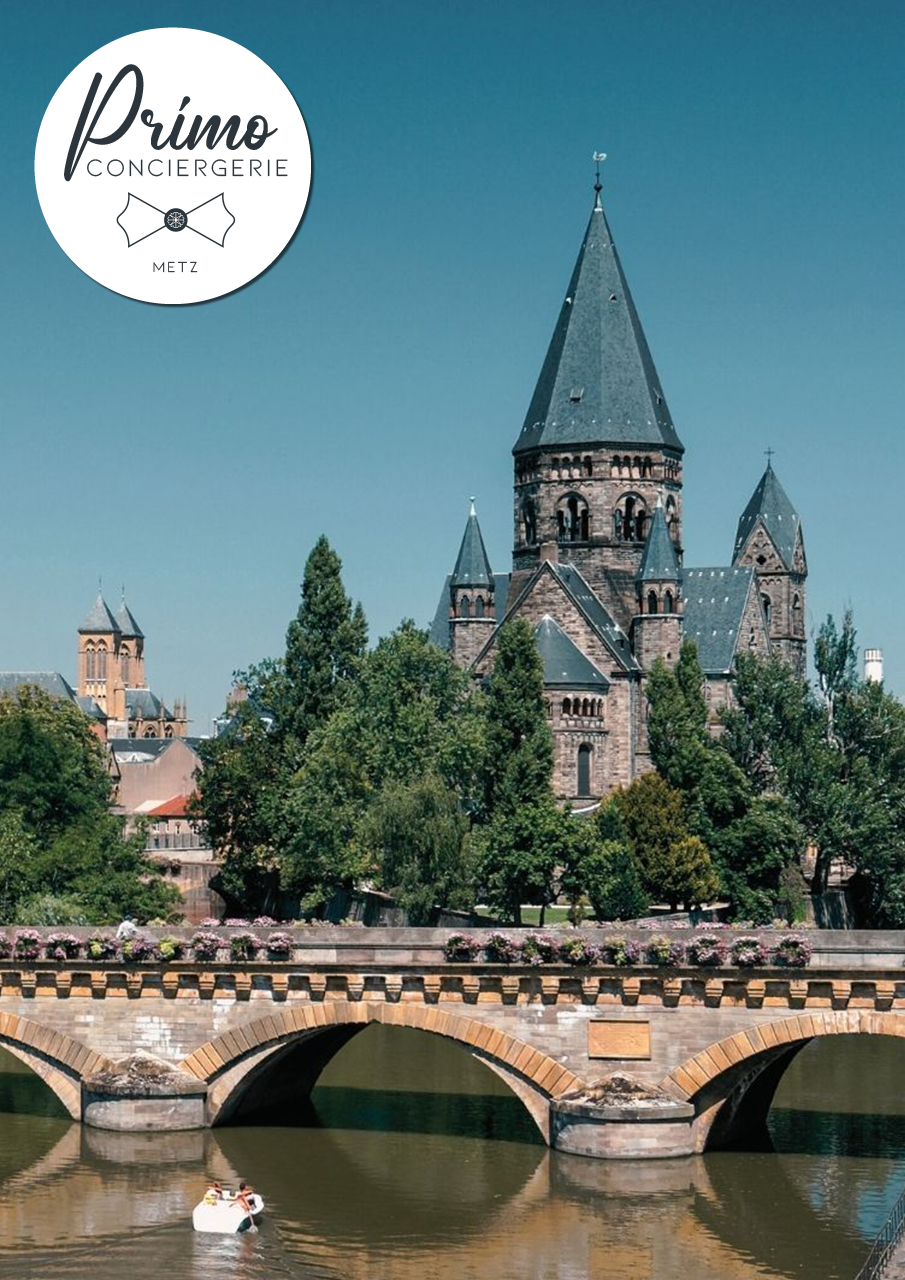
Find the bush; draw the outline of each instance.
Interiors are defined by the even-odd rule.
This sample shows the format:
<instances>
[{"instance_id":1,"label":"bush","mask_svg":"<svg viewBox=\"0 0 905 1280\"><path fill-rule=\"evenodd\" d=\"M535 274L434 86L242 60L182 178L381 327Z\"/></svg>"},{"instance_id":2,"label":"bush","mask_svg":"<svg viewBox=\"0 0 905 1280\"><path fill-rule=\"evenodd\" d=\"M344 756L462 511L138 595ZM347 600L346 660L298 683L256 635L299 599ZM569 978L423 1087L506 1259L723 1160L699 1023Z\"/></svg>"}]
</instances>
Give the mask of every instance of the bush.
<instances>
[{"instance_id":1,"label":"bush","mask_svg":"<svg viewBox=\"0 0 905 1280\"><path fill-rule=\"evenodd\" d=\"M772 953L772 958L775 964L786 967L806 967L811 959L811 947L807 939L798 935L784 935L777 943Z\"/></svg>"},{"instance_id":2,"label":"bush","mask_svg":"<svg viewBox=\"0 0 905 1280\"><path fill-rule=\"evenodd\" d=\"M270 935L267 941L267 950L269 955L276 958L288 958L292 952L293 941L289 933L283 932L275 932Z\"/></svg>"},{"instance_id":3,"label":"bush","mask_svg":"<svg viewBox=\"0 0 905 1280\"><path fill-rule=\"evenodd\" d=\"M489 934L485 944L485 953L488 960L492 962L510 964L518 960L521 954L521 948L518 942L504 934L497 932Z\"/></svg>"},{"instance_id":4,"label":"bush","mask_svg":"<svg viewBox=\"0 0 905 1280\"><path fill-rule=\"evenodd\" d=\"M151 939L137 935L124 941L122 948L123 960L135 963L156 961L161 957L156 943Z\"/></svg>"},{"instance_id":5,"label":"bush","mask_svg":"<svg viewBox=\"0 0 905 1280\"><path fill-rule=\"evenodd\" d=\"M76 895L60 895L49 893L38 893L23 899L17 905L15 916L16 924L41 927L54 926L78 926L92 923L83 903Z\"/></svg>"},{"instance_id":6,"label":"bush","mask_svg":"<svg viewBox=\"0 0 905 1280\"><path fill-rule=\"evenodd\" d=\"M681 942L662 936L656 936L647 943L644 950L645 958L649 964L663 967L668 966L674 967L682 964L685 956L685 948Z\"/></svg>"},{"instance_id":7,"label":"bush","mask_svg":"<svg viewBox=\"0 0 905 1280\"><path fill-rule=\"evenodd\" d=\"M39 958L42 942L41 936L35 929L23 929L17 931L13 937L13 955L14 959L33 960Z\"/></svg>"},{"instance_id":8,"label":"bush","mask_svg":"<svg viewBox=\"0 0 905 1280\"><path fill-rule=\"evenodd\" d=\"M559 941L555 938L548 935L531 934L522 941L521 948L521 954L524 962L531 965L537 965L554 962L558 958L559 946Z\"/></svg>"},{"instance_id":9,"label":"bush","mask_svg":"<svg viewBox=\"0 0 905 1280\"><path fill-rule=\"evenodd\" d=\"M266 928L275 926L280 922L275 919L265 915L262 915L255 918L251 923L256 927Z\"/></svg>"},{"instance_id":10,"label":"bush","mask_svg":"<svg viewBox=\"0 0 905 1280\"><path fill-rule=\"evenodd\" d=\"M474 937L460 933L453 933L446 941L444 945L444 954L447 961L473 962L481 949L481 943Z\"/></svg>"},{"instance_id":11,"label":"bush","mask_svg":"<svg viewBox=\"0 0 905 1280\"><path fill-rule=\"evenodd\" d=\"M78 957L81 947L81 940L74 935L65 933L51 933L44 943L45 956L50 959L62 960Z\"/></svg>"},{"instance_id":12,"label":"bush","mask_svg":"<svg viewBox=\"0 0 905 1280\"><path fill-rule=\"evenodd\" d=\"M726 956L726 947L723 941L711 933L705 933L693 938L687 947L686 952L687 962L693 965L703 967L719 967L724 963Z\"/></svg>"},{"instance_id":13,"label":"bush","mask_svg":"<svg viewBox=\"0 0 905 1280\"><path fill-rule=\"evenodd\" d=\"M221 940L217 935L208 931L198 931L192 937L189 944L195 959L203 961L211 961L216 960L218 951L221 945Z\"/></svg>"},{"instance_id":14,"label":"bush","mask_svg":"<svg viewBox=\"0 0 905 1280\"><path fill-rule=\"evenodd\" d=\"M640 955L640 948L634 940L619 936L613 936L605 939L600 950L600 962L618 967L625 967L637 963Z\"/></svg>"},{"instance_id":15,"label":"bush","mask_svg":"<svg viewBox=\"0 0 905 1280\"><path fill-rule=\"evenodd\" d=\"M88 958L95 960L113 959L118 955L118 945L113 935L96 933L89 937L86 944L86 954Z\"/></svg>"},{"instance_id":16,"label":"bush","mask_svg":"<svg viewBox=\"0 0 905 1280\"><path fill-rule=\"evenodd\" d=\"M733 964L742 967L760 967L766 963L766 951L759 938L751 936L743 936L734 941L731 948L731 957Z\"/></svg>"},{"instance_id":17,"label":"bush","mask_svg":"<svg viewBox=\"0 0 905 1280\"><path fill-rule=\"evenodd\" d=\"M0 932L0 959L6 959L11 955L12 947L12 943L6 934Z\"/></svg>"},{"instance_id":18,"label":"bush","mask_svg":"<svg viewBox=\"0 0 905 1280\"><path fill-rule=\"evenodd\" d=\"M575 936L566 939L560 943L558 951L559 959L569 965L586 967L596 963L598 959L598 951L587 939L581 936Z\"/></svg>"},{"instance_id":19,"label":"bush","mask_svg":"<svg viewBox=\"0 0 905 1280\"><path fill-rule=\"evenodd\" d=\"M206 917L199 922L199 928L203 930L220 927L221 922L218 918L210 917Z\"/></svg>"},{"instance_id":20,"label":"bush","mask_svg":"<svg viewBox=\"0 0 905 1280\"><path fill-rule=\"evenodd\" d=\"M171 936L164 936L159 940L158 949L161 960L167 962L181 959L184 951L184 945L182 941Z\"/></svg>"},{"instance_id":21,"label":"bush","mask_svg":"<svg viewBox=\"0 0 905 1280\"><path fill-rule=\"evenodd\" d=\"M253 960L261 950L264 945L259 937L249 931L234 933L229 940L231 960Z\"/></svg>"}]
</instances>

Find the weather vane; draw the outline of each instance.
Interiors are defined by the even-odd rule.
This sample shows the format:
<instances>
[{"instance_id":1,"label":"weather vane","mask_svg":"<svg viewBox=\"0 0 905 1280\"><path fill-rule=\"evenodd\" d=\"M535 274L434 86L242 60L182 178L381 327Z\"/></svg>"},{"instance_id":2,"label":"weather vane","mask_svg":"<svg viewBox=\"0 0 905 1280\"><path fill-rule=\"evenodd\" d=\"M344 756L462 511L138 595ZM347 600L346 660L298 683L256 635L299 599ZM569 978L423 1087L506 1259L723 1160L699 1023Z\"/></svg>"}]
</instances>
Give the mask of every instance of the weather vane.
<instances>
[{"instance_id":1,"label":"weather vane","mask_svg":"<svg viewBox=\"0 0 905 1280\"><path fill-rule=\"evenodd\" d=\"M596 168L596 173L595 190L598 194L602 189L600 178L600 165L607 159L607 154L600 151L595 151L592 156L592 160L595 164Z\"/></svg>"}]
</instances>

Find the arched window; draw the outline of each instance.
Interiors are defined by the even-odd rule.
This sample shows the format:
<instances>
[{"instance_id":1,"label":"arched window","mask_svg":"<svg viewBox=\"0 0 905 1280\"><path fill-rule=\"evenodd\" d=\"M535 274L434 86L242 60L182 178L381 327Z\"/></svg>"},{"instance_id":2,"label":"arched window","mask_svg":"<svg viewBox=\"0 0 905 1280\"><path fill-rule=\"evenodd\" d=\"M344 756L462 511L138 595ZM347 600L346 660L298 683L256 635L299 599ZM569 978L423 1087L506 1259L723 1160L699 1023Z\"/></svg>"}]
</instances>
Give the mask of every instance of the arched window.
<instances>
[{"instance_id":1,"label":"arched window","mask_svg":"<svg viewBox=\"0 0 905 1280\"><path fill-rule=\"evenodd\" d=\"M93 642L88 642L86 646L86 681L94 681L96 678L96 662L95 647Z\"/></svg>"},{"instance_id":2,"label":"arched window","mask_svg":"<svg viewBox=\"0 0 905 1280\"><path fill-rule=\"evenodd\" d=\"M165 738L172 739L174 735L174 733L172 725L168 724L165 728L164 734Z\"/></svg>"},{"instance_id":3,"label":"arched window","mask_svg":"<svg viewBox=\"0 0 905 1280\"><path fill-rule=\"evenodd\" d=\"M537 540L536 512L534 504L529 498L522 503L522 518L525 543L530 546L535 545Z\"/></svg>"},{"instance_id":4,"label":"arched window","mask_svg":"<svg viewBox=\"0 0 905 1280\"><path fill-rule=\"evenodd\" d=\"M589 477L593 475L593 464L591 456L585 456L584 461L584 474Z\"/></svg>"},{"instance_id":5,"label":"arched window","mask_svg":"<svg viewBox=\"0 0 905 1280\"><path fill-rule=\"evenodd\" d=\"M96 678L101 681L105 681L107 674L107 649L105 641L99 641L97 646L96 665Z\"/></svg>"},{"instance_id":6,"label":"arched window","mask_svg":"<svg viewBox=\"0 0 905 1280\"><path fill-rule=\"evenodd\" d=\"M673 594L670 590L666 590L664 594L664 613L671 614L675 612L675 604Z\"/></svg>"},{"instance_id":7,"label":"arched window","mask_svg":"<svg viewBox=\"0 0 905 1280\"><path fill-rule=\"evenodd\" d=\"M633 474L639 478L642 474L642 462L640 456L635 456L633 462Z\"/></svg>"},{"instance_id":8,"label":"arched window","mask_svg":"<svg viewBox=\"0 0 905 1280\"><path fill-rule=\"evenodd\" d=\"M583 743L578 747L577 766L577 796L582 797L589 797L591 793L591 762L592 748L588 743Z\"/></svg>"},{"instance_id":9,"label":"arched window","mask_svg":"<svg viewBox=\"0 0 905 1280\"><path fill-rule=\"evenodd\" d=\"M579 495L572 493L561 498L557 506L557 533L559 542L589 541L589 513L587 501Z\"/></svg>"},{"instance_id":10,"label":"arched window","mask_svg":"<svg viewBox=\"0 0 905 1280\"><path fill-rule=\"evenodd\" d=\"M613 456L611 463L611 476L618 477L620 473L620 460L618 456Z\"/></svg>"},{"instance_id":11,"label":"arched window","mask_svg":"<svg viewBox=\"0 0 905 1280\"><path fill-rule=\"evenodd\" d=\"M802 626L802 613L800 596L797 593L793 595L792 606L792 624L793 634L800 635Z\"/></svg>"},{"instance_id":12,"label":"arched window","mask_svg":"<svg viewBox=\"0 0 905 1280\"><path fill-rule=\"evenodd\" d=\"M124 685L129 687L130 659L131 656L129 646L125 645L120 650L122 676Z\"/></svg>"},{"instance_id":13,"label":"arched window","mask_svg":"<svg viewBox=\"0 0 905 1280\"><path fill-rule=\"evenodd\" d=\"M646 533L647 515L643 497L629 492L621 497L614 512L614 533L617 540L632 542L643 541Z\"/></svg>"},{"instance_id":14,"label":"arched window","mask_svg":"<svg viewBox=\"0 0 905 1280\"><path fill-rule=\"evenodd\" d=\"M557 457L553 457L551 460L551 471L558 474L560 467L560 459Z\"/></svg>"},{"instance_id":15,"label":"arched window","mask_svg":"<svg viewBox=\"0 0 905 1280\"><path fill-rule=\"evenodd\" d=\"M645 541L647 529L646 530L647 518L646 513L643 509L639 509L636 515L635 521L636 529L635 528L636 535L635 539L638 543Z\"/></svg>"},{"instance_id":16,"label":"arched window","mask_svg":"<svg viewBox=\"0 0 905 1280\"><path fill-rule=\"evenodd\" d=\"M678 535L677 508L675 498L671 495L667 497L665 508L665 517L670 536L675 540Z\"/></svg>"},{"instance_id":17,"label":"arched window","mask_svg":"<svg viewBox=\"0 0 905 1280\"><path fill-rule=\"evenodd\" d=\"M649 456L645 456L642 461L642 475L646 478L650 478L652 474L652 461Z\"/></svg>"},{"instance_id":18,"label":"arched window","mask_svg":"<svg viewBox=\"0 0 905 1280\"><path fill-rule=\"evenodd\" d=\"M484 600L482 596L477 596L475 602L475 616L478 618L483 618L484 614Z\"/></svg>"},{"instance_id":19,"label":"arched window","mask_svg":"<svg viewBox=\"0 0 905 1280\"><path fill-rule=\"evenodd\" d=\"M582 714L587 717L590 713L590 703L589 699L585 698L582 705Z\"/></svg>"},{"instance_id":20,"label":"arched window","mask_svg":"<svg viewBox=\"0 0 905 1280\"><path fill-rule=\"evenodd\" d=\"M621 474L628 477L631 473L631 461L629 457L625 456L621 459Z\"/></svg>"},{"instance_id":21,"label":"arched window","mask_svg":"<svg viewBox=\"0 0 905 1280\"><path fill-rule=\"evenodd\" d=\"M768 627L771 625L772 611L772 602L770 596L764 592L761 597L763 607Z\"/></svg>"},{"instance_id":22,"label":"arched window","mask_svg":"<svg viewBox=\"0 0 905 1280\"><path fill-rule=\"evenodd\" d=\"M145 728L142 736L146 739L158 738L156 726L150 725Z\"/></svg>"},{"instance_id":23,"label":"arched window","mask_svg":"<svg viewBox=\"0 0 905 1280\"><path fill-rule=\"evenodd\" d=\"M655 591L649 591L647 598L647 610L649 614L658 614L658 599Z\"/></svg>"},{"instance_id":24,"label":"arched window","mask_svg":"<svg viewBox=\"0 0 905 1280\"><path fill-rule=\"evenodd\" d=\"M460 604L459 611L461 617L466 618L470 617L470 603L468 595L463 595L460 599Z\"/></svg>"},{"instance_id":25,"label":"arched window","mask_svg":"<svg viewBox=\"0 0 905 1280\"><path fill-rule=\"evenodd\" d=\"M562 700L562 713L569 716L572 712L572 704L570 698L567 697Z\"/></svg>"}]
</instances>

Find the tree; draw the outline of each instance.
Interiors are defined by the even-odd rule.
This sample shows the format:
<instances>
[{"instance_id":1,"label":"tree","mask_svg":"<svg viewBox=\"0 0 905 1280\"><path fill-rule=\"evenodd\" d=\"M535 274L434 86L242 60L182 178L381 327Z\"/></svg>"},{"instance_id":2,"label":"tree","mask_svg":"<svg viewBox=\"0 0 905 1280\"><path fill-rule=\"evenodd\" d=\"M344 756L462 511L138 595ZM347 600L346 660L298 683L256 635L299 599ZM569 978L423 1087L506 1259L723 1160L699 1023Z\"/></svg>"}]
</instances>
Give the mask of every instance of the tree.
<instances>
[{"instance_id":1,"label":"tree","mask_svg":"<svg viewBox=\"0 0 905 1280\"><path fill-rule=\"evenodd\" d=\"M652 760L659 774L673 786L683 789L692 787L699 771L702 755L708 744L706 729L706 705L703 695L703 673L698 663L696 644L692 641L684 641L675 670L671 672L660 658L655 661L648 678L646 692L649 708L647 727Z\"/></svg>"},{"instance_id":2,"label":"tree","mask_svg":"<svg viewBox=\"0 0 905 1280\"><path fill-rule=\"evenodd\" d=\"M688 909L702 905L716 897L720 888L720 880L713 867L709 850L698 836L688 835L673 842L659 862L656 870L658 895L665 899L674 912L681 903Z\"/></svg>"},{"instance_id":3,"label":"tree","mask_svg":"<svg viewBox=\"0 0 905 1280\"><path fill-rule=\"evenodd\" d=\"M515 814L522 806L535 806L550 797L553 760L552 738L547 722L543 687L543 668L532 629L526 620L520 618L502 626L498 634L497 652L489 687L487 713L486 769L484 791L485 813L491 817L497 813Z\"/></svg>"},{"instance_id":4,"label":"tree","mask_svg":"<svg viewBox=\"0 0 905 1280\"><path fill-rule=\"evenodd\" d=\"M362 842L379 871L379 881L406 912L411 925L427 925L433 922L435 908L471 909L474 899L468 849L469 824L456 796L436 774L430 774L407 783L387 782L370 804L363 822Z\"/></svg>"},{"instance_id":5,"label":"tree","mask_svg":"<svg viewBox=\"0 0 905 1280\"><path fill-rule=\"evenodd\" d=\"M556 868L570 861L574 836L572 816L557 809L552 794L513 810L499 807L488 825L475 829L477 874L481 895L493 913L520 926L522 921L521 906L527 903L544 907L554 900Z\"/></svg>"},{"instance_id":6,"label":"tree","mask_svg":"<svg viewBox=\"0 0 905 1280\"><path fill-rule=\"evenodd\" d=\"M656 772L649 772L634 781L629 787L616 790L613 799L618 809L631 848L637 860L646 889L653 896L659 892L658 882L659 870L667 859L672 845L689 834L685 820L682 793L672 787Z\"/></svg>"},{"instance_id":7,"label":"tree","mask_svg":"<svg viewBox=\"0 0 905 1280\"><path fill-rule=\"evenodd\" d=\"M745 814L726 829L721 846L721 872L735 916L766 925L786 909L788 890L788 869L797 866L805 844L804 831L796 821L788 802L781 797L764 795L754 799Z\"/></svg>"},{"instance_id":8,"label":"tree","mask_svg":"<svg viewBox=\"0 0 905 1280\"><path fill-rule=\"evenodd\" d=\"M592 905L596 918L601 921L633 919L646 914L649 905L636 859L626 842L606 840L597 844L583 861L581 867L586 893Z\"/></svg>"},{"instance_id":9,"label":"tree","mask_svg":"<svg viewBox=\"0 0 905 1280\"><path fill-rule=\"evenodd\" d=\"M340 559L323 534L317 541L306 562L301 591L301 601L297 615L289 624L286 639L284 704L281 709L280 730L293 735L302 746L312 730L326 721L347 695L367 646L367 627L361 604L353 606L343 587Z\"/></svg>"}]
</instances>

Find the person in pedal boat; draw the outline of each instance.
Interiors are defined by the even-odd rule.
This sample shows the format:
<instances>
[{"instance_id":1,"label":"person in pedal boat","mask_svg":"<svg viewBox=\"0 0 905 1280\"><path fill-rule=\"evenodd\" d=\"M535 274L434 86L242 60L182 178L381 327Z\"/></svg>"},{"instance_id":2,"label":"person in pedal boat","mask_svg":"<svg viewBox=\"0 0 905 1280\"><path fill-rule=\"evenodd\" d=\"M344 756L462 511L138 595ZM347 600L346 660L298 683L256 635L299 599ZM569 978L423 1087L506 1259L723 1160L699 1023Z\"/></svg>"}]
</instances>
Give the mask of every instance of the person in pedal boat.
<instances>
[{"instance_id":1,"label":"person in pedal boat","mask_svg":"<svg viewBox=\"0 0 905 1280\"><path fill-rule=\"evenodd\" d=\"M223 1193L219 1182L215 1181L209 1185L204 1197L204 1203L209 1204L213 1204L222 1199L223 1199Z\"/></svg>"},{"instance_id":2,"label":"person in pedal boat","mask_svg":"<svg viewBox=\"0 0 905 1280\"><path fill-rule=\"evenodd\" d=\"M247 1214L252 1217L252 1209L251 1198L253 1194L253 1189L245 1182L240 1182L238 1191L235 1198Z\"/></svg>"}]
</instances>

